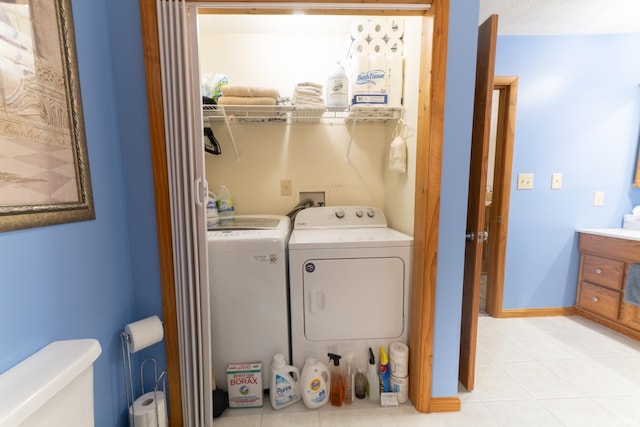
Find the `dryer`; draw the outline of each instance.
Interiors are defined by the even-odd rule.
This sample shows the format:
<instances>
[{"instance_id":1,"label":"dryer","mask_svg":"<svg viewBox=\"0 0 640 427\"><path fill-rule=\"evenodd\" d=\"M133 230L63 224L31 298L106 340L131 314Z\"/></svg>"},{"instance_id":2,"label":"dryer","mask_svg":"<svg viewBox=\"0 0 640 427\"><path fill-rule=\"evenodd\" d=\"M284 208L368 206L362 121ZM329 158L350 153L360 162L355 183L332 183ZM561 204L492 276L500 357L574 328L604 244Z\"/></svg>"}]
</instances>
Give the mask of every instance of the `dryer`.
<instances>
[{"instance_id":1,"label":"dryer","mask_svg":"<svg viewBox=\"0 0 640 427\"><path fill-rule=\"evenodd\" d=\"M306 358L313 355L324 361L327 352L348 353L357 357L356 363L366 363L369 346L377 356L380 345L387 347L394 342L407 343L408 338L411 265L413 238L388 227L384 214L377 208L361 206L309 207L297 214L289 242L289 264L292 362L296 366L302 366Z\"/></svg>"},{"instance_id":2,"label":"dryer","mask_svg":"<svg viewBox=\"0 0 640 427\"><path fill-rule=\"evenodd\" d=\"M211 317L212 363L217 388L227 390L226 369L229 363L262 362L262 388L269 388L269 369L274 353L290 354L287 278L287 256L286 247L290 232L290 219L285 216L263 215L241 215L230 218L221 218L219 224L208 231L208 261Z\"/></svg>"}]
</instances>

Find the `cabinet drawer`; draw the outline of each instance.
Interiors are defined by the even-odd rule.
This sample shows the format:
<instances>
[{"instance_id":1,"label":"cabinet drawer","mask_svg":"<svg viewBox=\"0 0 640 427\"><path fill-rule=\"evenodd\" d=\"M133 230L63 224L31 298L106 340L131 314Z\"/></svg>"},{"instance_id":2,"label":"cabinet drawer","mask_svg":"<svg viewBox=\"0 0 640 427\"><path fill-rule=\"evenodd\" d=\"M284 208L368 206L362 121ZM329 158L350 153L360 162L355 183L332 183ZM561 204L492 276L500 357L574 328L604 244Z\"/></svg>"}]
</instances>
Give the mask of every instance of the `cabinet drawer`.
<instances>
[{"instance_id":1,"label":"cabinet drawer","mask_svg":"<svg viewBox=\"0 0 640 427\"><path fill-rule=\"evenodd\" d=\"M596 256L592 255L584 255L582 267L582 280L613 289L622 289L622 279L624 272L624 262Z\"/></svg>"},{"instance_id":2,"label":"cabinet drawer","mask_svg":"<svg viewBox=\"0 0 640 427\"><path fill-rule=\"evenodd\" d=\"M584 282L581 282L580 296L578 303L580 307L592 312L611 319L616 320L617 321L620 303L620 292L611 290Z\"/></svg>"}]
</instances>

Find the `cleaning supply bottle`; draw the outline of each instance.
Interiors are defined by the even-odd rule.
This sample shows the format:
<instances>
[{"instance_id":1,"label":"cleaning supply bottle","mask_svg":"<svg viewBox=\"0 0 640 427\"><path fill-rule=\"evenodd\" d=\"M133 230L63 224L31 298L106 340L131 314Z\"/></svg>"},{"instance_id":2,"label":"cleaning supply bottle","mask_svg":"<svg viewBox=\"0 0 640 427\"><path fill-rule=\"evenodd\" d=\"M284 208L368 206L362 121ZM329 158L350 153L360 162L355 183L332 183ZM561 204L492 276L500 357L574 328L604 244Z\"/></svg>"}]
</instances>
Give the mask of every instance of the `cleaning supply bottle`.
<instances>
[{"instance_id":1,"label":"cleaning supply bottle","mask_svg":"<svg viewBox=\"0 0 640 427\"><path fill-rule=\"evenodd\" d=\"M344 380L340 363L341 356L333 353L328 353L329 360L335 365L331 368L330 393L330 397L331 405L336 406L341 406L344 401Z\"/></svg>"},{"instance_id":2,"label":"cleaning supply bottle","mask_svg":"<svg viewBox=\"0 0 640 427\"><path fill-rule=\"evenodd\" d=\"M356 399L363 399L366 397L367 381L366 376L358 366L355 377L354 384L354 391Z\"/></svg>"},{"instance_id":3,"label":"cleaning supply bottle","mask_svg":"<svg viewBox=\"0 0 640 427\"><path fill-rule=\"evenodd\" d=\"M355 401L355 368L353 365L350 357L347 357L344 372L344 402L349 405Z\"/></svg>"},{"instance_id":4,"label":"cleaning supply bottle","mask_svg":"<svg viewBox=\"0 0 640 427\"><path fill-rule=\"evenodd\" d=\"M379 373L380 388L380 392L391 392L390 381L390 373L388 363L388 358L384 348L381 345L380 350Z\"/></svg>"},{"instance_id":5,"label":"cleaning supply bottle","mask_svg":"<svg viewBox=\"0 0 640 427\"><path fill-rule=\"evenodd\" d=\"M230 217L234 216L235 209L234 208L234 203L230 193L226 185L221 185L218 194L218 211L220 217Z\"/></svg>"},{"instance_id":6,"label":"cleaning supply bottle","mask_svg":"<svg viewBox=\"0 0 640 427\"><path fill-rule=\"evenodd\" d=\"M330 383L330 377L328 369L316 357L308 357L305 361L300 378L299 386L303 401L306 407L310 409L318 408L326 404L329 400L329 394L327 389Z\"/></svg>"},{"instance_id":7,"label":"cleaning supply bottle","mask_svg":"<svg viewBox=\"0 0 640 427\"><path fill-rule=\"evenodd\" d=\"M219 216L217 202L217 198L214 192L208 192L206 203L206 209L207 229L211 228L211 227L216 225L219 221Z\"/></svg>"},{"instance_id":8,"label":"cleaning supply bottle","mask_svg":"<svg viewBox=\"0 0 640 427\"><path fill-rule=\"evenodd\" d=\"M379 377L378 368L375 363L375 356L370 346L369 348L369 362L367 371L367 375L369 398L371 400L380 400L380 381Z\"/></svg>"},{"instance_id":9,"label":"cleaning supply bottle","mask_svg":"<svg viewBox=\"0 0 640 427\"><path fill-rule=\"evenodd\" d=\"M325 105L328 107L348 107L348 79L342 65L338 61L333 70L327 79L325 87L326 92L325 95Z\"/></svg>"},{"instance_id":10,"label":"cleaning supply bottle","mask_svg":"<svg viewBox=\"0 0 640 427\"><path fill-rule=\"evenodd\" d=\"M293 366L286 364L284 355L279 353L274 355L271 367L270 396L271 404L274 409L280 409L299 401L301 397L298 391L298 381L300 377L299 370Z\"/></svg>"}]
</instances>

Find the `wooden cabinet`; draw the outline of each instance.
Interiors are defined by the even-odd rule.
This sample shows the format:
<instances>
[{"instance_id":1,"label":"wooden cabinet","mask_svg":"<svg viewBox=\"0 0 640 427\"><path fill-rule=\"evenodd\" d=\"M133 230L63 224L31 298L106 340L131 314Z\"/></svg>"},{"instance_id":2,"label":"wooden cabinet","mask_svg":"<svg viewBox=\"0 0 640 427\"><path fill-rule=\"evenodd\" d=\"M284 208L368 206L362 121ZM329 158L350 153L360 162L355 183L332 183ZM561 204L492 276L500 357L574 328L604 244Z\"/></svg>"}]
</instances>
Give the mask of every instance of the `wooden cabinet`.
<instances>
[{"instance_id":1,"label":"wooden cabinet","mask_svg":"<svg viewBox=\"0 0 640 427\"><path fill-rule=\"evenodd\" d=\"M629 266L633 263L640 263L640 241L636 240L585 233L580 233L579 248L581 254L576 308L579 314L590 319L636 339L640 339L640 306L635 305L624 302L624 293Z\"/></svg>"}]
</instances>

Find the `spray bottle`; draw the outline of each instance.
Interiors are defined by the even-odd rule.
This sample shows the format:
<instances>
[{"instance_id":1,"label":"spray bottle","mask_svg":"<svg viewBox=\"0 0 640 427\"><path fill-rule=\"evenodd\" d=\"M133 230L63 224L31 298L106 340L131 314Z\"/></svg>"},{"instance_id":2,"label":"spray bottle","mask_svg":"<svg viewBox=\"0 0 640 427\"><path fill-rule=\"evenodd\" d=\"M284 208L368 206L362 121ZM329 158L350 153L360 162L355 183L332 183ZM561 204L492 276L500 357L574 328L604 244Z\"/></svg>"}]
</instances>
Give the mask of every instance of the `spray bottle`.
<instances>
[{"instance_id":1,"label":"spray bottle","mask_svg":"<svg viewBox=\"0 0 640 427\"><path fill-rule=\"evenodd\" d=\"M334 364L331 368L330 379L330 401L333 406L341 406L344 400L344 379L342 374L342 370L340 366L340 362L341 356L333 353L328 353L329 360Z\"/></svg>"},{"instance_id":2,"label":"spray bottle","mask_svg":"<svg viewBox=\"0 0 640 427\"><path fill-rule=\"evenodd\" d=\"M369 398L371 400L380 400L380 381L377 367L375 363L375 356L370 346L369 349L369 362L367 371L367 375Z\"/></svg>"},{"instance_id":3,"label":"spray bottle","mask_svg":"<svg viewBox=\"0 0 640 427\"><path fill-rule=\"evenodd\" d=\"M356 397L355 394L355 384L356 370L353 364L350 356L346 356L346 363L343 377L344 381L345 396L344 401L346 404L350 404L354 402Z\"/></svg>"},{"instance_id":4,"label":"spray bottle","mask_svg":"<svg viewBox=\"0 0 640 427\"><path fill-rule=\"evenodd\" d=\"M386 353L384 347L380 346L379 376L380 392L391 392L390 381L390 373L388 363L388 358Z\"/></svg>"}]
</instances>

